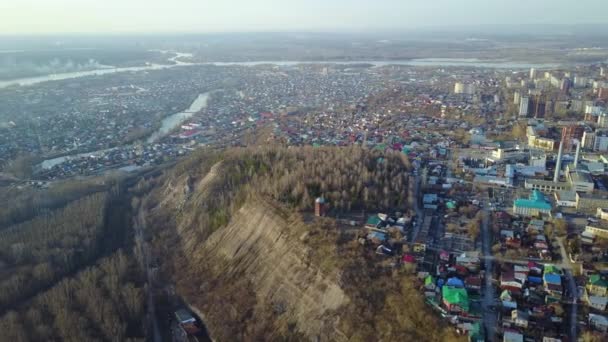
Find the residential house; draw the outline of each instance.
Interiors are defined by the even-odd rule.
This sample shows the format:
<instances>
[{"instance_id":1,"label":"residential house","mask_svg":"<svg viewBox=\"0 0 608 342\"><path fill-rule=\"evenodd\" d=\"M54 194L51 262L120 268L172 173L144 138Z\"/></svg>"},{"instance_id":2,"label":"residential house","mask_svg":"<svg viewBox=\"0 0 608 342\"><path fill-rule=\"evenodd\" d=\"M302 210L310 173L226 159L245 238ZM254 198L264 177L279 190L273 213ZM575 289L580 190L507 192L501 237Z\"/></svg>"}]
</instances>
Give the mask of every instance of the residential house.
<instances>
[{"instance_id":1,"label":"residential house","mask_svg":"<svg viewBox=\"0 0 608 342\"><path fill-rule=\"evenodd\" d=\"M608 303L608 297L596 296L590 296L586 295L585 299L587 303L591 308L601 311L605 311Z\"/></svg>"},{"instance_id":2,"label":"residential house","mask_svg":"<svg viewBox=\"0 0 608 342\"><path fill-rule=\"evenodd\" d=\"M600 296L604 297L608 296L608 281L600 275L596 274L592 274L594 275L589 276L587 284L587 289L590 294L594 296Z\"/></svg>"},{"instance_id":3,"label":"residential house","mask_svg":"<svg viewBox=\"0 0 608 342\"><path fill-rule=\"evenodd\" d=\"M523 282L515 277L515 272L512 266L511 268L508 268L501 273L500 284L500 288L503 290L508 290L514 293L521 293Z\"/></svg>"},{"instance_id":4,"label":"residential house","mask_svg":"<svg viewBox=\"0 0 608 342\"><path fill-rule=\"evenodd\" d=\"M602 332L607 332L608 330L608 318L605 316L590 313L588 317L589 323L590 326L595 329Z\"/></svg>"},{"instance_id":5,"label":"residential house","mask_svg":"<svg viewBox=\"0 0 608 342\"><path fill-rule=\"evenodd\" d=\"M480 262L479 251L467 251L456 257L456 262L457 264L465 267L469 270L475 272L480 269L479 268Z\"/></svg>"},{"instance_id":6,"label":"residential house","mask_svg":"<svg viewBox=\"0 0 608 342\"><path fill-rule=\"evenodd\" d=\"M513 298L508 290L503 290L501 294L500 295L500 299L502 303L502 306L507 309L517 309L517 302L513 300Z\"/></svg>"},{"instance_id":7,"label":"residential house","mask_svg":"<svg viewBox=\"0 0 608 342\"><path fill-rule=\"evenodd\" d=\"M503 335L503 342L523 342L524 340L524 338L522 334L516 331L514 331L506 330Z\"/></svg>"},{"instance_id":8,"label":"residential house","mask_svg":"<svg viewBox=\"0 0 608 342\"><path fill-rule=\"evenodd\" d=\"M562 280L560 275L551 273L545 273L543 276L543 284L545 288L546 291L550 294L554 296L561 296L563 291L562 284Z\"/></svg>"},{"instance_id":9,"label":"residential house","mask_svg":"<svg viewBox=\"0 0 608 342\"><path fill-rule=\"evenodd\" d=\"M465 279L465 288L470 291L480 291L482 282L481 277L477 275L471 275Z\"/></svg>"},{"instance_id":10,"label":"residential house","mask_svg":"<svg viewBox=\"0 0 608 342\"><path fill-rule=\"evenodd\" d=\"M452 287L448 286L443 286L442 290L443 302L446 309L450 312L458 313L462 312L469 313L469 300L467 291L463 288Z\"/></svg>"},{"instance_id":11,"label":"residential house","mask_svg":"<svg viewBox=\"0 0 608 342\"><path fill-rule=\"evenodd\" d=\"M529 314L526 312L519 310L513 310L511 313L511 318L515 325L519 327L526 328L528 327L529 319Z\"/></svg>"}]
</instances>

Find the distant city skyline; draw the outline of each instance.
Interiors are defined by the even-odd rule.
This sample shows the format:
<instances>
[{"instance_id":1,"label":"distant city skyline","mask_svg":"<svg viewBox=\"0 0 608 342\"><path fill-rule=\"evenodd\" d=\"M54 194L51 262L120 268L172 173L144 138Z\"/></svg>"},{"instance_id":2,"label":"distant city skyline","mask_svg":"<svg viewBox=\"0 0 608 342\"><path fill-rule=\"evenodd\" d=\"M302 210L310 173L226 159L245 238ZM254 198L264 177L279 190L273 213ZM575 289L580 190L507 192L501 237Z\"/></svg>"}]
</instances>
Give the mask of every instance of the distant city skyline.
<instances>
[{"instance_id":1,"label":"distant city skyline","mask_svg":"<svg viewBox=\"0 0 608 342\"><path fill-rule=\"evenodd\" d=\"M3 19L0 23L0 35L21 34L136 33L177 33L293 31L376 31L426 29L454 27L473 27L483 25L504 25L514 27L518 25L564 25L607 24L608 0L581 0L577 1L561 0L460 0L407 0L295 0L289 1L269 0L96 0L3 0L0 4Z\"/></svg>"}]
</instances>

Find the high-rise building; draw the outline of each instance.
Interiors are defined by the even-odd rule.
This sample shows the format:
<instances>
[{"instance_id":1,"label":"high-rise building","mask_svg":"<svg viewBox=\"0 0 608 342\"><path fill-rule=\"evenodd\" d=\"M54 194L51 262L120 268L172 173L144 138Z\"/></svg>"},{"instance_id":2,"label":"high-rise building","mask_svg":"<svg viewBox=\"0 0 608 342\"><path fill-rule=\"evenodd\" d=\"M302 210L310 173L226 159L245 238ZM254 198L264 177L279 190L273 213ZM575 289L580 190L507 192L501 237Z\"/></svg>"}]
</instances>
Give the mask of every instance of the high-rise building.
<instances>
[{"instance_id":1,"label":"high-rise building","mask_svg":"<svg viewBox=\"0 0 608 342\"><path fill-rule=\"evenodd\" d=\"M600 67L600 76L606 76L606 68L604 67Z\"/></svg>"},{"instance_id":2,"label":"high-rise building","mask_svg":"<svg viewBox=\"0 0 608 342\"><path fill-rule=\"evenodd\" d=\"M597 127L600 128L608 128L608 115L607 113L603 113L597 116Z\"/></svg>"},{"instance_id":3,"label":"high-rise building","mask_svg":"<svg viewBox=\"0 0 608 342\"><path fill-rule=\"evenodd\" d=\"M456 82L454 86L454 93L457 94L463 94L472 95L475 93L476 89L475 85L470 83L468 83Z\"/></svg>"},{"instance_id":4,"label":"high-rise building","mask_svg":"<svg viewBox=\"0 0 608 342\"><path fill-rule=\"evenodd\" d=\"M531 79L535 79L536 77L536 70L535 68L531 68L530 71L529 78Z\"/></svg>"},{"instance_id":5,"label":"high-rise building","mask_svg":"<svg viewBox=\"0 0 608 342\"><path fill-rule=\"evenodd\" d=\"M535 96L529 99L529 109L528 111L533 117L538 118L544 118L546 111L546 104L542 96Z\"/></svg>"},{"instance_id":6,"label":"high-rise building","mask_svg":"<svg viewBox=\"0 0 608 342\"><path fill-rule=\"evenodd\" d=\"M597 131L595 137L593 150L603 152L608 151L608 132L604 131Z\"/></svg>"},{"instance_id":7,"label":"high-rise building","mask_svg":"<svg viewBox=\"0 0 608 342\"><path fill-rule=\"evenodd\" d=\"M454 93L456 94L460 94L464 93L464 89L465 85L464 84L460 82L456 82L454 86Z\"/></svg>"},{"instance_id":8,"label":"high-rise building","mask_svg":"<svg viewBox=\"0 0 608 342\"><path fill-rule=\"evenodd\" d=\"M517 105L519 104L521 99L521 95L519 91L516 91L514 92L513 103Z\"/></svg>"},{"instance_id":9,"label":"high-rise building","mask_svg":"<svg viewBox=\"0 0 608 342\"><path fill-rule=\"evenodd\" d=\"M597 116L603 113L603 107L594 105L592 104L587 104L585 107L585 114L590 114L594 116Z\"/></svg>"},{"instance_id":10,"label":"high-rise building","mask_svg":"<svg viewBox=\"0 0 608 342\"><path fill-rule=\"evenodd\" d=\"M552 115L555 111L555 105L554 101L551 100L547 100L545 104L545 115Z\"/></svg>"},{"instance_id":11,"label":"high-rise building","mask_svg":"<svg viewBox=\"0 0 608 342\"><path fill-rule=\"evenodd\" d=\"M570 89L571 85L571 80L568 78L563 78L560 85L560 91L562 91L564 93L568 93Z\"/></svg>"},{"instance_id":12,"label":"high-rise building","mask_svg":"<svg viewBox=\"0 0 608 342\"><path fill-rule=\"evenodd\" d=\"M569 125L571 126L566 126L562 128L562 134L561 138L564 145L564 150L570 151L574 145L573 139L578 141L582 140L583 135L585 131L583 126L577 125Z\"/></svg>"},{"instance_id":13,"label":"high-rise building","mask_svg":"<svg viewBox=\"0 0 608 342\"><path fill-rule=\"evenodd\" d=\"M582 142L582 146L584 149L588 149L592 150L594 148L595 140L595 134L594 132L586 131L583 134Z\"/></svg>"},{"instance_id":14,"label":"high-rise building","mask_svg":"<svg viewBox=\"0 0 608 342\"><path fill-rule=\"evenodd\" d=\"M519 116L527 116L529 111L529 97L521 97L519 111Z\"/></svg>"},{"instance_id":15,"label":"high-rise building","mask_svg":"<svg viewBox=\"0 0 608 342\"><path fill-rule=\"evenodd\" d=\"M588 82L588 77L576 76L574 78L573 86L576 88L583 88L587 86Z\"/></svg>"}]
</instances>

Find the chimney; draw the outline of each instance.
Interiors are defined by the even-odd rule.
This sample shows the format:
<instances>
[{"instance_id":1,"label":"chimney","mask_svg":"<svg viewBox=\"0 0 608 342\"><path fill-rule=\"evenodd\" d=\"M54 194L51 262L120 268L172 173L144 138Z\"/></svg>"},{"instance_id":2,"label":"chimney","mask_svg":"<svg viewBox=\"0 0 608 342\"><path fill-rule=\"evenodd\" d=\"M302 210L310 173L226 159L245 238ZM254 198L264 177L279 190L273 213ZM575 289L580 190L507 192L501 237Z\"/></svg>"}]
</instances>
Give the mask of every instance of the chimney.
<instances>
[{"instance_id":1,"label":"chimney","mask_svg":"<svg viewBox=\"0 0 608 342\"><path fill-rule=\"evenodd\" d=\"M559 178L561 166L562 157L563 147L563 140L560 141L559 149L557 157L555 169L553 182L556 183L559 181Z\"/></svg>"},{"instance_id":2,"label":"chimney","mask_svg":"<svg viewBox=\"0 0 608 342\"><path fill-rule=\"evenodd\" d=\"M576 141L577 145L575 157L574 163L574 167L575 171L578 167L578 164L580 156L581 142L577 140Z\"/></svg>"}]
</instances>

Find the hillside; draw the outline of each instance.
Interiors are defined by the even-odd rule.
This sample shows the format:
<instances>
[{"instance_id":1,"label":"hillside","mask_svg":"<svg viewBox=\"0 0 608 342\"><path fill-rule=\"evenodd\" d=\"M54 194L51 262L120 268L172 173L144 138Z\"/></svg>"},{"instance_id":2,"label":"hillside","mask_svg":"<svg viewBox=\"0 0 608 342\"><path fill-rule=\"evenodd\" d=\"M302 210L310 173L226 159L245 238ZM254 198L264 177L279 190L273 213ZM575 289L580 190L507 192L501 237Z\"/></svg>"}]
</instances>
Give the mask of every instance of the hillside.
<instances>
[{"instance_id":1,"label":"hillside","mask_svg":"<svg viewBox=\"0 0 608 342\"><path fill-rule=\"evenodd\" d=\"M136 200L145 215L148 229L155 235L152 243L167 285L174 285L177 293L202 316L212 338L219 341L282 340L362 341L379 340L402 340L443 341L456 339L427 308L417 290L416 279L404 269L392 267L389 259L383 259L356 242L357 230L340 227L332 218L314 218L310 215L314 198L321 195L330 200L332 214L344 214L366 210L406 211L409 161L401 154L372 151L354 148L236 149L222 152L204 151L175 167L161 178L140 183L141 197Z\"/></svg>"}]
</instances>

